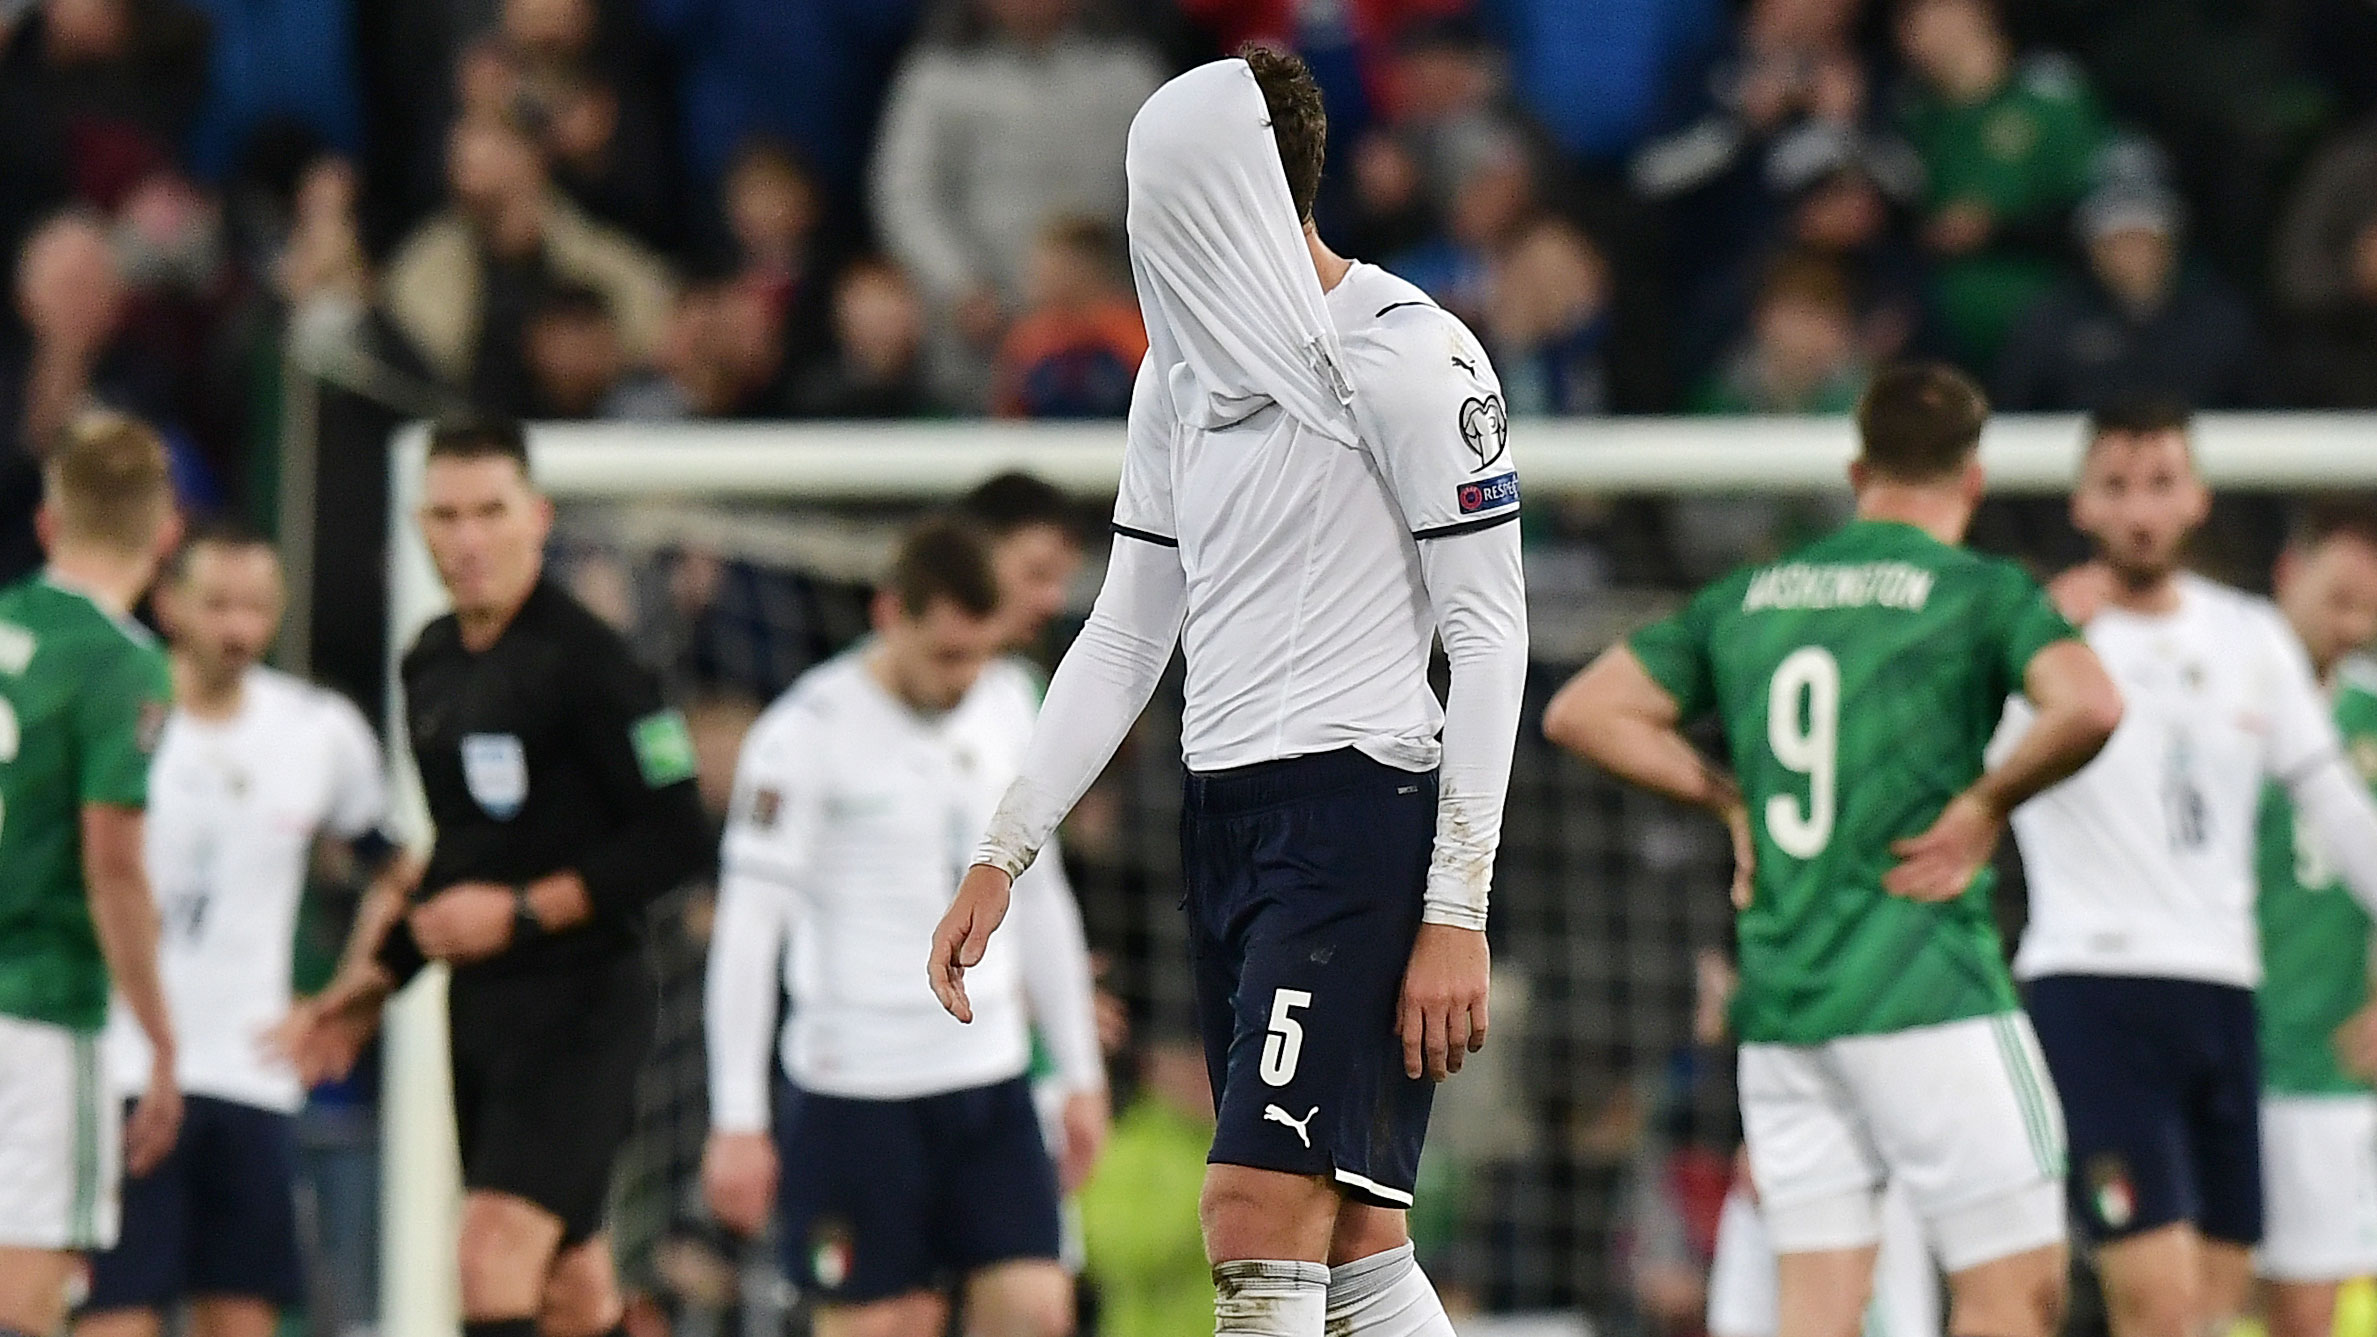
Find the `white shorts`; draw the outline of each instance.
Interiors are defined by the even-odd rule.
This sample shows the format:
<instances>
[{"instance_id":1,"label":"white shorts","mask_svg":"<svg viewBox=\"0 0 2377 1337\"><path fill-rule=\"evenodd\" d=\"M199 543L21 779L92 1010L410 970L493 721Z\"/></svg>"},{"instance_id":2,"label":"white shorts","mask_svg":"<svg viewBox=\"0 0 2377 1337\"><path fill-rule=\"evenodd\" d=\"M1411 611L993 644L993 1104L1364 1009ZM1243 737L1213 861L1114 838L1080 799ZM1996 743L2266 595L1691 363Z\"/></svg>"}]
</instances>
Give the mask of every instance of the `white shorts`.
<instances>
[{"instance_id":1,"label":"white shorts","mask_svg":"<svg viewBox=\"0 0 2377 1337\"><path fill-rule=\"evenodd\" d=\"M34 1249L88 1251L111 1247L117 1239L119 1216L120 1111L100 1060L98 1036L0 1014L0 1245Z\"/></svg>"},{"instance_id":2,"label":"white shorts","mask_svg":"<svg viewBox=\"0 0 2377 1337\"><path fill-rule=\"evenodd\" d=\"M2261 1105L2265 1230L2255 1261L2260 1276L2279 1281L2341 1281L2377 1274L2377 1094L2324 1096L2266 1096Z\"/></svg>"},{"instance_id":3,"label":"white shorts","mask_svg":"<svg viewBox=\"0 0 2377 1337\"><path fill-rule=\"evenodd\" d=\"M1711 1337L1774 1337L1779 1328L1779 1292L1776 1251L1757 1205L1739 1185L1727 1196L1719 1222L1708 1290L1707 1328ZM1935 1337L1944 1330L1940 1281L1921 1225L1903 1191L1885 1190L1881 1208L1882 1230L1870 1301L1863 1326L1864 1337Z\"/></svg>"},{"instance_id":4,"label":"white shorts","mask_svg":"<svg viewBox=\"0 0 2377 1337\"><path fill-rule=\"evenodd\" d=\"M1882 1233L1876 1198L1885 1182L1904 1189L1948 1272L2065 1241L2065 1131L2055 1090L2026 1017L2011 1012L1879 1035L1847 1037L1811 1046L1744 1044L1740 1051L1740 1094L1751 1170L1779 1253L1861 1248L1878 1243Z\"/></svg>"}]
</instances>

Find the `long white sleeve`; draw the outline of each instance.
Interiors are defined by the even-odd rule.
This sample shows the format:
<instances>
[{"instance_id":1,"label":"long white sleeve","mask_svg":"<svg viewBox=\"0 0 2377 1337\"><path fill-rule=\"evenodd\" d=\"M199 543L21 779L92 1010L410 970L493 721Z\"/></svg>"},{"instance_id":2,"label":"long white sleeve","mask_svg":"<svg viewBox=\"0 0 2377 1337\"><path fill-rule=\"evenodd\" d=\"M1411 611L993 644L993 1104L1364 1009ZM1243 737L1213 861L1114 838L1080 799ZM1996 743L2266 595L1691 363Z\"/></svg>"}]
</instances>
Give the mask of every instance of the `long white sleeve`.
<instances>
[{"instance_id":1,"label":"long white sleeve","mask_svg":"<svg viewBox=\"0 0 2377 1337\"><path fill-rule=\"evenodd\" d=\"M1055 1061L1059 1083L1068 1092L1104 1090L1106 1075L1096 1027L1093 971L1078 904L1058 858L1051 857L1018 878L1011 918L1017 922L1023 983L1033 1022Z\"/></svg>"},{"instance_id":2,"label":"long white sleeve","mask_svg":"<svg viewBox=\"0 0 2377 1337\"><path fill-rule=\"evenodd\" d=\"M1186 615L1186 580L1175 545L1118 535L1094 610L1052 678L1021 772L1002 799L975 858L1017 877L1032 863L1064 817L1098 776L1146 705L1171 658Z\"/></svg>"},{"instance_id":3,"label":"long white sleeve","mask_svg":"<svg viewBox=\"0 0 2377 1337\"><path fill-rule=\"evenodd\" d=\"M2373 916L2377 916L2377 807L2363 781L2339 750L2284 779L2300 819L2317 847L2330 859L2348 890Z\"/></svg>"},{"instance_id":4,"label":"long white sleeve","mask_svg":"<svg viewBox=\"0 0 2377 1337\"><path fill-rule=\"evenodd\" d=\"M1515 740L1523 704L1528 656L1527 610L1518 525L1502 524L1479 531L1419 541L1422 574L1451 671L1443 728L1437 828L1423 906L1423 922L1483 930L1486 924L1493 865L1499 844Z\"/></svg>"},{"instance_id":5,"label":"long white sleeve","mask_svg":"<svg viewBox=\"0 0 2377 1337\"><path fill-rule=\"evenodd\" d=\"M704 1014L712 1130L722 1132L765 1131L769 1126L769 1089L774 1060L779 973L790 891L765 878L729 866L721 879L704 984Z\"/></svg>"}]
</instances>

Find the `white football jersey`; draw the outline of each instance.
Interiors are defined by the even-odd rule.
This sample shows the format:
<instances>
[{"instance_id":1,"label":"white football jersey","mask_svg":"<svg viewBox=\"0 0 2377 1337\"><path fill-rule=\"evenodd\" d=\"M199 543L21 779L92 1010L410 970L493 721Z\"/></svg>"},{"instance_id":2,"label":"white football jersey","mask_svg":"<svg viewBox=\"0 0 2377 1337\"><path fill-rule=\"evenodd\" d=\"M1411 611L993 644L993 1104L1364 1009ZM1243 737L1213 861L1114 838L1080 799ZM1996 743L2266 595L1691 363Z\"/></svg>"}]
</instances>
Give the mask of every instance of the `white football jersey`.
<instances>
[{"instance_id":1,"label":"white football jersey","mask_svg":"<svg viewBox=\"0 0 2377 1337\"><path fill-rule=\"evenodd\" d=\"M152 763L145 827L146 860L162 923L160 966L178 1046L177 1065L183 1090L293 1114L305 1095L294 1072L261 1053L259 1038L286 1014L292 1002L291 970L298 911L317 836L359 836L382 823L387 803L379 745L358 711L343 696L261 666L247 674L238 713L225 720L199 719L176 709L169 717ZM106 1034L107 1057L120 1088L135 1093L146 1088L150 1058L145 1036L118 1000Z\"/></svg>"},{"instance_id":2,"label":"white football jersey","mask_svg":"<svg viewBox=\"0 0 2377 1337\"><path fill-rule=\"evenodd\" d=\"M1386 764L1418 772L1437 765L1443 709L1426 680L1436 627L1416 542L1516 520L1520 498L1503 400L1492 368L1470 331L1411 284L1372 265L1358 263L1325 297L1341 346L1362 444L1355 450L1304 426L1274 402L1219 428L1185 426L1147 361L1134 394L1114 528L1128 538L1178 546L1189 593L1182 640L1187 665L1183 757L1191 770L1212 771L1352 746Z\"/></svg>"},{"instance_id":3,"label":"white football jersey","mask_svg":"<svg viewBox=\"0 0 2377 1337\"><path fill-rule=\"evenodd\" d=\"M2065 974L2168 977L2253 988L2260 980L2254 860L2258 805L2265 780L2299 776L2336 755L2341 743L2304 651L2276 607L2264 600L2192 575L2180 578L2178 610L2158 617L2108 607L2089 621L2084 634L2124 696L2123 721L2101 753L2082 771L2019 808L2012 817L2029 889L2029 922L2014 964L2020 978ZM2005 748L2033 716L2017 697L1996 746Z\"/></svg>"},{"instance_id":4,"label":"white football jersey","mask_svg":"<svg viewBox=\"0 0 2377 1337\"><path fill-rule=\"evenodd\" d=\"M768 892L778 917L762 921L747 903L733 906L736 933L775 929L784 943L783 978L791 1009L780 1039L781 1066L803 1090L849 1098L897 1100L993 1084L1025 1073L1030 1055L1025 955L1060 937L1034 922L1037 899L1052 893L1071 901L1058 858L1045 858L1018 881L1009 925L964 979L976 1020L963 1025L942 1011L922 968L931 936L972 858L975 838L1019 768L1037 714L1039 686L1029 671L1014 661L993 662L954 711L922 715L897 700L871 673L862 650L842 655L804 676L760 717L744 743L722 855L722 897ZM722 1127L764 1126L765 1092L737 1052L769 1000L712 979L713 1122ZM1095 1081L1099 1062L1087 1014L1087 969L1083 963L1059 1055L1081 1048L1073 1036L1088 1036L1086 1064ZM732 971L725 952L751 945L713 946L713 975ZM1076 920L1068 950L1082 954Z\"/></svg>"}]
</instances>

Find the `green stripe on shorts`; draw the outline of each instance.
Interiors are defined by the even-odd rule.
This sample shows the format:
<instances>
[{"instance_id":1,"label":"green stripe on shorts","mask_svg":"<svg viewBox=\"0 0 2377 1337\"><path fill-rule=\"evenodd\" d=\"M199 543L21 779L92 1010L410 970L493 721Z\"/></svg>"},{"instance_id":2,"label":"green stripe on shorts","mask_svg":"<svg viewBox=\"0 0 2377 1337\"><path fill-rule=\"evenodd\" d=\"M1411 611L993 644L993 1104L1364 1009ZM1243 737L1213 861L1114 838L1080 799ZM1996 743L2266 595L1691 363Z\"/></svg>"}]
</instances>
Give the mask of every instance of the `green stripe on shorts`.
<instances>
[{"instance_id":1,"label":"green stripe on shorts","mask_svg":"<svg viewBox=\"0 0 2377 1337\"><path fill-rule=\"evenodd\" d=\"M99 1245L97 1223L101 1152L97 1036L78 1032L73 1036L75 1119L73 1132L74 1186L67 1235L70 1249L93 1249Z\"/></svg>"},{"instance_id":2,"label":"green stripe on shorts","mask_svg":"<svg viewBox=\"0 0 2377 1337\"><path fill-rule=\"evenodd\" d=\"M2059 1180L2064 1174L2063 1158L2057 1146L2045 1091L2021 1037L2013 1014L1999 1014L1990 1018L1991 1028L2016 1095L2036 1164L2042 1175Z\"/></svg>"}]
</instances>

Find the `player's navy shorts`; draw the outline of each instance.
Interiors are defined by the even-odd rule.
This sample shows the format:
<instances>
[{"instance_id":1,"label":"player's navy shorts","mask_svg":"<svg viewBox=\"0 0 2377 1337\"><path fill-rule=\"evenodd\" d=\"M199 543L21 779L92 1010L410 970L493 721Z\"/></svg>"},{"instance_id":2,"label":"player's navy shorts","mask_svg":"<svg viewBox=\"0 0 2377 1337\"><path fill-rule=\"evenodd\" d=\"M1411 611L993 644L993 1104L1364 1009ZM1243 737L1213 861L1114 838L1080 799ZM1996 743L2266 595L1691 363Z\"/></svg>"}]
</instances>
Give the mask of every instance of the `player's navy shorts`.
<instances>
[{"instance_id":1,"label":"player's navy shorts","mask_svg":"<svg viewBox=\"0 0 2377 1337\"><path fill-rule=\"evenodd\" d=\"M515 1196L542 1207L562 1220L564 1248L583 1242L601 1229L614 1159L632 1128L637 1077L655 1026L658 990L639 953L572 969L498 975L457 972L449 991L454 1112L465 1187Z\"/></svg>"},{"instance_id":2,"label":"player's navy shorts","mask_svg":"<svg viewBox=\"0 0 2377 1337\"><path fill-rule=\"evenodd\" d=\"M166 1310L189 1296L255 1298L286 1309L300 1302L302 1283L295 1214L297 1155L294 1116L204 1095L187 1095L178 1141L162 1163L148 1175L123 1180L121 1233L115 1248L93 1255L86 1312L132 1309Z\"/></svg>"},{"instance_id":3,"label":"player's navy shorts","mask_svg":"<svg viewBox=\"0 0 2377 1337\"><path fill-rule=\"evenodd\" d=\"M1334 1178L1351 1197L1390 1208L1410 1206L1433 1095L1432 1081L1407 1078L1395 1021L1400 989L1418 927L1436 819L1437 776L1399 770L1346 749L1188 777L1181 821L1185 893L1199 1017L1218 1112L1211 1162Z\"/></svg>"},{"instance_id":4,"label":"player's navy shorts","mask_svg":"<svg viewBox=\"0 0 2377 1337\"><path fill-rule=\"evenodd\" d=\"M860 1304L943 1287L995 1263L1059 1258L1060 1222L1057 1178L1027 1080L1019 1077L993 1085L908 1099L876 1100L828 1096L779 1084L780 1209L786 1274L827 1304Z\"/></svg>"},{"instance_id":5,"label":"player's navy shorts","mask_svg":"<svg viewBox=\"0 0 2377 1337\"><path fill-rule=\"evenodd\" d=\"M2242 1245L2257 1243L2264 1227L2260 1143L2260 1064L2253 994L2244 988L2178 979L2066 975L2038 978L2027 985L2027 1008L2064 1106L2069 1142L2071 1215L2085 1238L2102 1243L2178 1222L2190 1222L2207 1238Z\"/></svg>"}]
</instances>

